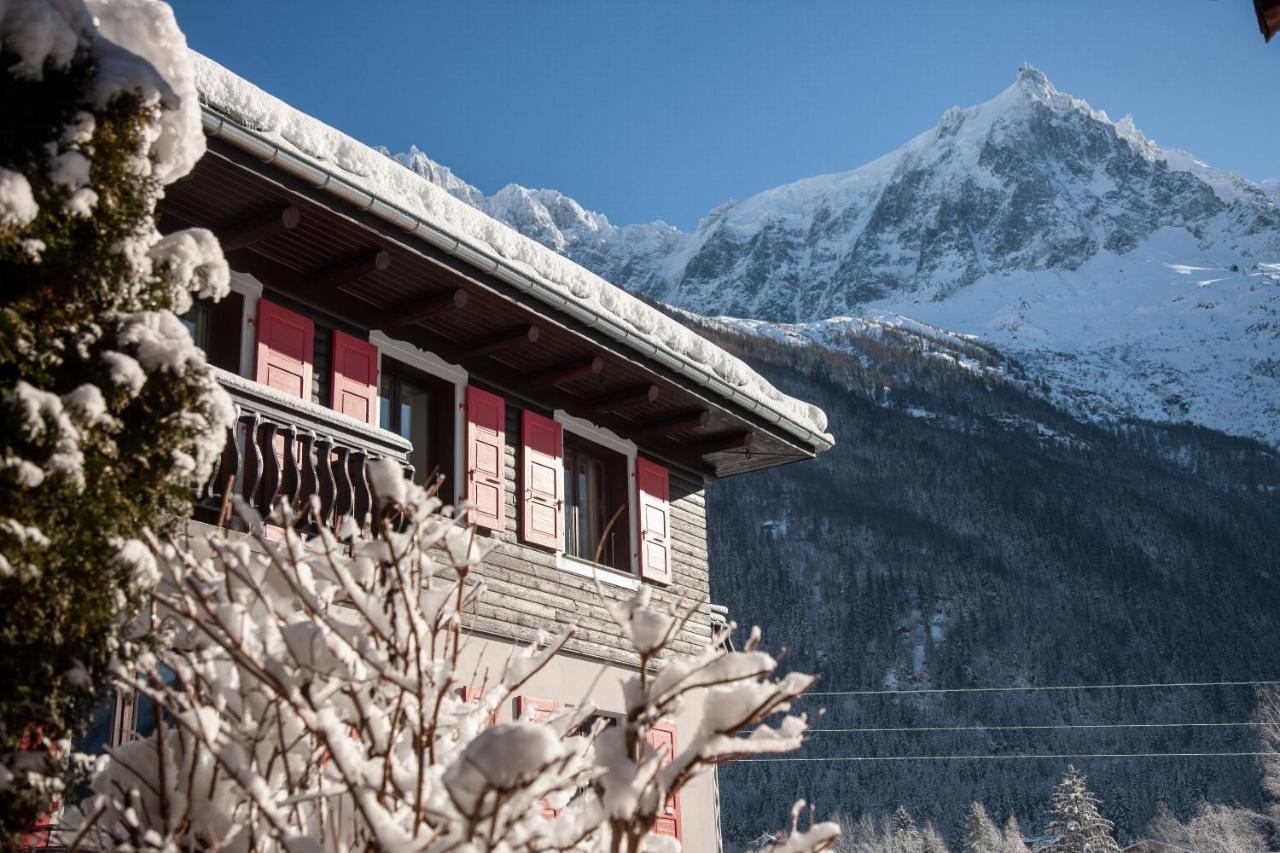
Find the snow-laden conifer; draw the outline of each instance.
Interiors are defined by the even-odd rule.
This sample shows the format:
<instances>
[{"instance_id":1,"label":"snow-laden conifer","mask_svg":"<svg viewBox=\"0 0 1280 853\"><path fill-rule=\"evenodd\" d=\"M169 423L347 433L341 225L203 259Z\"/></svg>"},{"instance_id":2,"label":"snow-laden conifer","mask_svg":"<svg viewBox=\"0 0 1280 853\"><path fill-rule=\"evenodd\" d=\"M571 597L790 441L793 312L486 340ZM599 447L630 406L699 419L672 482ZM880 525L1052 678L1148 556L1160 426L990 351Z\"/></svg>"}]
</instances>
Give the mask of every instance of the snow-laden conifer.
<instances>
[{"instance_id":1,"label":"snow-laden conifer","mask_svg":"<svg viewBox=\"0 0 1280 853\"><path fill-rule=\"evenodd\" d=\"M966 819L964 835L964 847L965 853L999 853L1002 841L999 831L990 817L984 805L980 802L974 802Z\"/></svg>"},{"instance_id":2,"label":"snow-laden conifer","mask_svg":"<svg viewBox=\"0 0 1280 853\"><path fill-rule=\"evenodd\" d=\"M609 609L640 666L624 687L625 712L615 726L588 725L594 710L588 703L565 709L545 721L493 719L562 648L572 631L516 648L500 671L484 675L464 670L465 619L487 592L476 570L487 549L432 493L400 478L398 465L387 460L371 463L380 537L346 544L320 524L313 539L304 539L291 512L280 510L283 540L216 531L151 540L151 556L160 581L151 600L163 649L119 669L120 683L149 697L159 709L155 734L111 751L91 784L95 794L70 813L64 840L84 848L352 851L605 851L676 850L673 840L650 834L666 802L699 773L738 757L780 754L799 747L807 722L789 708L814 680L797 672L774 678L777 661L761 649L758 630L735 652L718 633L695 656L674 656L669 648L696 608L686 601L671 610L651 605L647 587ZM791 853L829 849L840 833L833 823L802 823L798 807L789 832L778 833L771 849ZM694 695L701 697L701 718L672 756L649 745L654 724L686 708ZM251 508L238 506L248 530L262 529Z\"/></svg>"},{"instance_id":3,"label":"snow-laden conifer","mask_svg":"<svg viewBox=\"0 0 1280 853\"><path fill-rule=\"evenodd\" d=\"M1025 853L1027 848L1021 827L1016 815L1011 813L1004 824L1001 853Z\"/></svg>"},{"instance_id":4,"label":"snow-laden conifer","mask_svg":"<svg viewBox=\"0 0 1280 853\"><path fill-rule=\"evenodd\" d=\"M46 760L67 756L65 740L83 724L104 683L110 658L130 654L121 633L154 581L153 564L138 534L188 508L194 483L205 475L220 449L232 411L179 317L197 296L217 298L227 290L229 274L216 239L201 228L160 235L154 216L164 186L187 173L205 148L193 73L184 40L167 5L149 0L8 0L0 4L0 102L5 106L0 144L0 554L0 847L7 831L21 831L63 782Z\"/></svg>"},{"instance_id":5,"label":"snow-laden conifer","mask_svg":"<svg viewBox=\"0 0 1280 853\"><path fill-rule=\"evenodd\" d=\"M1049 814L1050 820L1045 833L1052 841L1044 848L1048 853L1118 853L1120 849L1112 834L1113 824L1102 816L1099 810L1100 799L1087 788L1085 778L1074 766L1070 766L1066 775L1053 792Z\"/></svg>"},{"instance_id":6,"label":"snow-laden conifer","mask_svg":"<svg viewBox=\"0 0 1280 853\"><path fill-rule=\"evenodd\" d=\"M922 847L922 836L907 808L900 805L895 812L892 821L892 829L889 835L890 847L893 853L921 853Z\"/></svg>"}]
</instances>

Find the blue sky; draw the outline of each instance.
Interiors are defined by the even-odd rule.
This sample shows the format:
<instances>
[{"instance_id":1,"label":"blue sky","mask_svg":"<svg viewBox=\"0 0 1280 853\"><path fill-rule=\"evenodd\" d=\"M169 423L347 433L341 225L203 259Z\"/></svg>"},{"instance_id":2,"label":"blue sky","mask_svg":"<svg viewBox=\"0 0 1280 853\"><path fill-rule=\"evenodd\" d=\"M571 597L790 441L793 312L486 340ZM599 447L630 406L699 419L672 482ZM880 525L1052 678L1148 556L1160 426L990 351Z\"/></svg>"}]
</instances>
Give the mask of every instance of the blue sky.
<instances>
[{"instance_id":1,"label":"blue sky","mask_svg":"<svg viewBox=\"0 0 1280 853\"><path fill-rule=\"evenodd\" d=\"M678 3L587 0L293 2L170 0L191 45L277 96L368 143L402 151L413 143L489 194L509 182L560 189L619 224L662 219L688 230L716 204L810 175L852 169L931 127L949 106L978 104L1008 87L1023 60L1040 67L1057 86L1118 117L1130 112L1147 136L1254 179L1280 178L1280 44L1263 44L1249 0L1090 0L986 2L686 0Z\"/></svg>"}]
</instances>

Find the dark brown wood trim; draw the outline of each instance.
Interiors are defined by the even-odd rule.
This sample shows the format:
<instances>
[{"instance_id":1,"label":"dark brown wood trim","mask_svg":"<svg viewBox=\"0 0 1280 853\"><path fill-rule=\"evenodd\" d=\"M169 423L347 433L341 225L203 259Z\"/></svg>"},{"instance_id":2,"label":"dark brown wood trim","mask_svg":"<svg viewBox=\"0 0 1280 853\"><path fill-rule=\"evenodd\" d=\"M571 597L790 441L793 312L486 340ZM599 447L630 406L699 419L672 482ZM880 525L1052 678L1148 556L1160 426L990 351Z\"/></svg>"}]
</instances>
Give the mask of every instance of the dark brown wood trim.
<instances>
[{"instance_id":1,"label":"dark brown wood trim","mask_svg":"<svg viewBox=\"0 0 1280 853\"><path fill-rule=\"evenodd\" d=\"M647 436L658 436L698 430L706 427L710 420L711 416L709 411L702 411L684 413L638 425L639 434Z\"/></svg>"},{"instance_id":2,"label":"dark brown wood trim","mask_svg":"<svg viewBox=\"0 0 1280 853\"><path fill-rule=\"evenodd\" d=\"M387 312L384 323L389 328L409 326L443 312L466 307L469 299L467 292L459 288L402 304Z\"/></svg>"},{"instance_id":3,"label":"dark brown wood trim","mask_svg":"<svg viewBox=\"0 0 1280 853\"><path fill-rule=\"evenodd\" d=\"M260 215L228 226L218 231L218 237L225 253L245 247L281 233L295 229L301 221L301 212L297 206L289 205L267 211Z\"/></svg>"},{"instance_id":4,"label":"dark brown wood trim","mask_svg":"<svg viewBox=\"0 0 1280 853\"><path fill-rule=\"evenodd\" d=\"M592 410L597 413L604 413L616 411L643 403L651 403L657 400L659 395L659 386L655 384L648 384L625 389L617 392L593 399L589 401Z\"/></svg>"},{"instance_id":5,"label":"dark brown wood trim","mask_svg":"<svg viewBox=\"0 0 1280 853\"><path fill-rule=\"evenodd\" d=\"M391 263L390 253L380 249L372 249L367 252L318 270L310 275L312 286L320 290L332 290L368 274L387 269Z\"/></svg>"},{"instance_id":6,"label":"dark brown wood trim","mask_svg":"<svg viewBox=\"0 0 1280 853\"><path fill-rule=\"evenodd\" d=\"M698 442L695 447L702 456L732 450L749 450L754 440L754 432L731 432L708 437Z\"/></svg>"},{"instance_id":7,"label":"dark brown wood trim","mask_svg":"<svg viewBox=\"0 0 1280 853\"><path fill-rule=\"evenodd\" d=\"M540 327L536 324L527 324L466 343L460 348L468 355L474 357L486 356L511 347L523 344L536 342L540 336Z\"/></svg>"},{"instance_id":8,"label":"dark brown wood trim","mask_svg":"<svg viewBox=\"0 0 1280 853\"><path fill-rule=\"evenodd\" d=\"M523 380L524 384L531 388L541 388L583 378L602 374L604 365L603 357L593 356L560 364L526 375Z\"/></svg>"}]
</instances>

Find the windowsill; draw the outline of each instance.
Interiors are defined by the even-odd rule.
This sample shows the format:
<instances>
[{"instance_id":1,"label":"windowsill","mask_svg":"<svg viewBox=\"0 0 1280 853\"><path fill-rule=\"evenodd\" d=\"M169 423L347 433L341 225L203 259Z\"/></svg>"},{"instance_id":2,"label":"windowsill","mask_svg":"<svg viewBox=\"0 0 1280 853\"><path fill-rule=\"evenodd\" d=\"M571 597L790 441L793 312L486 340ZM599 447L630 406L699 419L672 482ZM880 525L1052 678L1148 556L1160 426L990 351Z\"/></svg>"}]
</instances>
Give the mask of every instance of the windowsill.
<instances>
[{"instance_id":1,"label":"windowsill","mask_svg":"<svg viewBox=\"0 0 1280 853\"><path fill-rule=\"evenodd\" d=\"M557 568L582 577L599 579L601 583L633 591L639 589L640 585L639 578L607 566L560 552L556 556L556 562Z\"/></svg>"}]
</instances>

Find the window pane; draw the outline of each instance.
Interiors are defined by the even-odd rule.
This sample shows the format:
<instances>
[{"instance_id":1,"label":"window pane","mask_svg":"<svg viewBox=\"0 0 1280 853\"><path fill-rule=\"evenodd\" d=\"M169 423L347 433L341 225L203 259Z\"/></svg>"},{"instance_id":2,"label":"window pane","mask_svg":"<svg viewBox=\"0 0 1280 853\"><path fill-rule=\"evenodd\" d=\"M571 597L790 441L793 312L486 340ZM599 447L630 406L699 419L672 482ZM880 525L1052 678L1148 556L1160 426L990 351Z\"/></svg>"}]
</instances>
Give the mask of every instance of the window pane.
<instances>
[{"instance_id":1,"label":"window pane","mask_svg":"<svg viewBox=\"0 0 1280 853\"><path fill-rule=\"evenodd\" d=\"M384 372L380 378L379 389L379 424L381 428L396 431L396 426L392 419L393 412L392 403L395 379Z\"/></svg>"},{"instance_id":2,"label":"window pane","mask_svg":"<svg viewBox=\"0 0 1280 853\"><path fill-rule=\"evenodd\" d=\"M207 351L209 347L210 333L210 322L211 308L208 303L195 301L191 308L181 319L188 330L194 343L203 350Z\"/></svg>"},{"instance_id":3,"label":"window pane","mask_svg":"<svg viewBox=\"0 0 1280 853\"><path fill-rule=\"evenodd\" d=\"M412 442L413 448L410 454L410 462L414 468L414 480L419 483L424 483L431 472L430 458L431 420L433 415L431 403L431 393L425 389L400 379L399 434Z\"/></svg>"}]
</instances>

